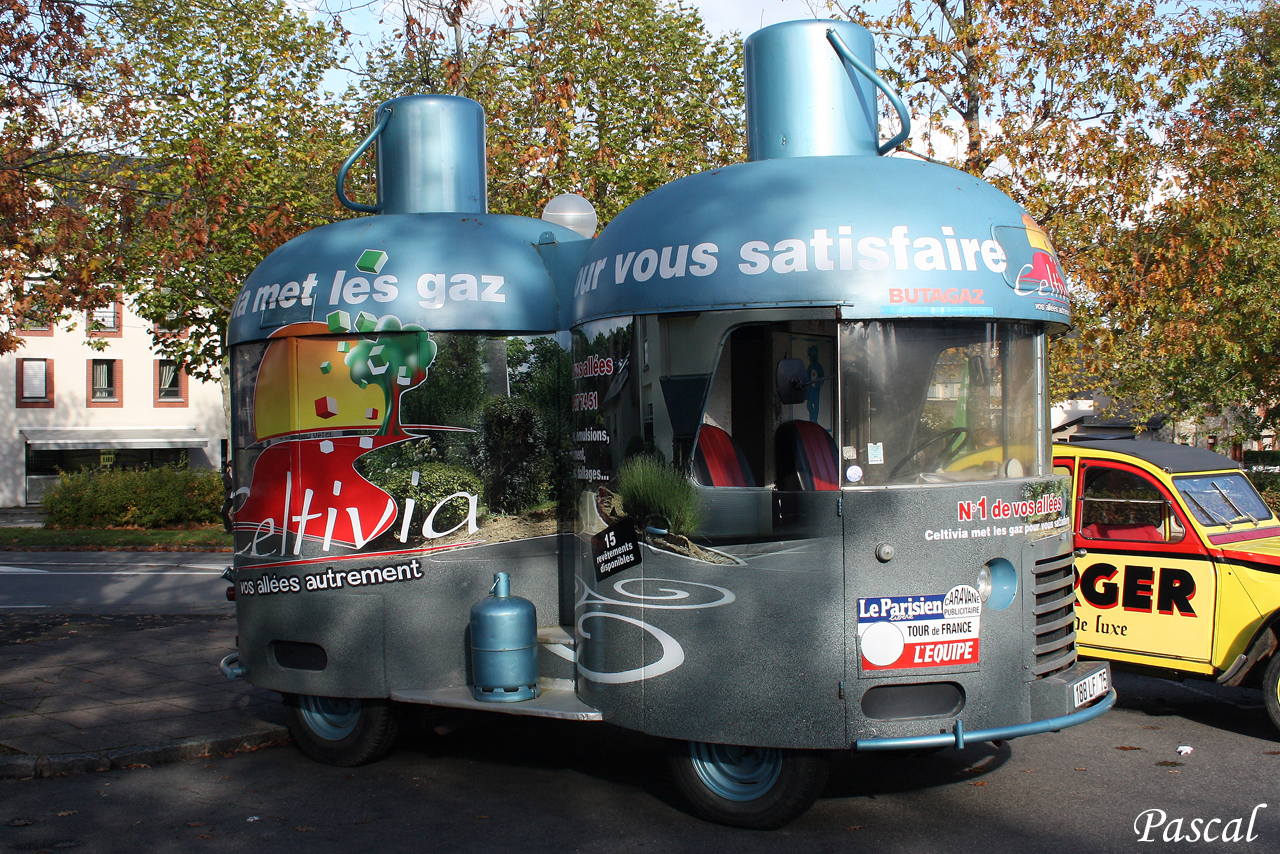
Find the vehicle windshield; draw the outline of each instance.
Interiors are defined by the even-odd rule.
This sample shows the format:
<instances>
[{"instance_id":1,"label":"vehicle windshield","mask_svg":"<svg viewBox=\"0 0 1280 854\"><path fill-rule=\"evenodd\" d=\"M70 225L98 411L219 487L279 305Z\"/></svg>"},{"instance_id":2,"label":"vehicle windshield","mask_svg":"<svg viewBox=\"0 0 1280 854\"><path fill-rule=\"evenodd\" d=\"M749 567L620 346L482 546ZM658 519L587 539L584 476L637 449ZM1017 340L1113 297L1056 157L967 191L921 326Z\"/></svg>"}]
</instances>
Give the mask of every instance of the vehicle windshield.
<instances>
[{"instance_id":1,"label":"vehicle windshield","mask_svg":"<svg viewBox=\"0 0 1280 854\"><path fill-rule=\"evenodd\" d=\"M1233 527L1241 524L1254 527L1263 522L1273 522L1274 518L1269 508L1248 479L1241 473L1176 477L1174 483L1196 519L1204 525Z\"/></svg>"},{"instance_id":2,"label":"vehicle windshield","mask_svg":"<svg viewBox=\"0 0 1280 854\"><path fill-rule=\"evenodd\" d=\"M842 484L848 486L905 483L939 483L1041 476L1048 456L1043 412L1044 364L1041 333L1035 324L990 322L913 320L848 322L841 324L842 407L843 411Z\"/></svg>"}]
</instances>

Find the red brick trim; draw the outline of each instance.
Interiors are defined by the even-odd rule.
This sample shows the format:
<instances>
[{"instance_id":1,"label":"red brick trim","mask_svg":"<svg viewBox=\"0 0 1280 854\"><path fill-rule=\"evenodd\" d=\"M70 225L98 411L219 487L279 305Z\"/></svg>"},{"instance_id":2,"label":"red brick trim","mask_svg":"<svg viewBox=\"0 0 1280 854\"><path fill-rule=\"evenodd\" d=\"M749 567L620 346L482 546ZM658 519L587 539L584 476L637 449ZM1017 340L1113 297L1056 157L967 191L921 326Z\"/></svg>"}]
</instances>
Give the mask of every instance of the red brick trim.
<instances>
[{"instance_id":1,"label":"red brick trim","mask_svg":"<svg viewBox=\"0 0 1280 854\"><path fill-rule=\"evenodd\" d=\"M87 361L86 372L87 379L86 394L86 404L88 408L123 408L123 360L98 360L92 359ZM114 361L113 374L115 397L110 399L93 399L93 365L95 361Z\"/></svg>"},{"instance_id":2,"label":"red brick trim","mask_svg":"<svg viewBox=\"0 0 1280 854\"><path fill-rule=\"evenodd\" d=\"M51 323L46 329L34 329L18 328L17 335L24 337L54 337L54 328Z\"/></svg>"},{"instance_id":3,"label":"red brick trim","mask_svg":"<svg viewBox=\"0 0 1280 854\"><path fill-rule=\"evenodd\" d=\"M16 408L54 408L54 359L30 359L18 358L17 362L16 383ZM23 363L28 361L43 361L45 365L45 398L23 399L24 392Z\"/></svg>"},{"instance_id":4,"label":"red brick trim","mask_svg":"<svg viewBox=\"0 0 1280 854\"><path fill-rule=\"evenodd\" d=\"M115 301L112 305L114 306L115 320L115 325L114 329L105 329L93 330L89 328L92 320L92 311L86 312L85 322L86 324L86 336L96 338L121 338L123 335L123 306L121 302Z\"/></svg>"},{"instance_id":5,"label":"red brick trim","mask_svg":"<svg viewBox=\"0 0 1280 854\"><path fill-rule=\"evenodd\" d=\"M164 399L160 398L161 386L161 367L163 362L173 360L155 360L153 364L153 405L157 408L187 408L189 400L188 379L185 369L180 369L178 373L179 397Z\"/></svg>"}]
</instances>

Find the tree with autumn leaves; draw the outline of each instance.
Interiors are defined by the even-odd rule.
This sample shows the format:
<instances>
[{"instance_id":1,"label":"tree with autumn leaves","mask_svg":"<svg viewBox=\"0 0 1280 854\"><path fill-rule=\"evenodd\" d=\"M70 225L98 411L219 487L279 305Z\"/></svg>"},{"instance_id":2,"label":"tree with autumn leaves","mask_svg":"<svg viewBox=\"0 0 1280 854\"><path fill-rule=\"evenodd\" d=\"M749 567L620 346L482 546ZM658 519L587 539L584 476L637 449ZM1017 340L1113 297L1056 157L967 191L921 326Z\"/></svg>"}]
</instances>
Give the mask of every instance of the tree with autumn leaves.
<instances>
[{"instance_id":1,"label":"tree with autumn leaves","mask_svg":"<svg viewBox=\"0 0 1280 854\"><path fill-rule=\"evenodd\" d=\"M233 9L205 0L177 7L152 0L118 0L90 7L66 0L0 0L6 80L0 173L0 267L6 280L0 313L10 320L0 350L15 346L14 323L24 313L52 317L110 300L105 283L120 283L158 325L191 329L187 338L161 335L157 343L199 377L218 374L229 301L255 263L294 234L348 214L332 198L332 171L366 130L376 102L413 91L463 94L481 101L488 113L492 210L533 216L556 192L579 191L593 200L604 222L636 198L675 178L742 159L740 43L708 34L694 11L664 0L528 0L483 19L474 0L406 0L392 34L368 55L359 84L337 98L324 87L324 74L353 58L340 23L300 14L281 0L245 0ZM1271 298L1270 198L1274 198L1270 53L1276 7L1271 2L1228 15L1146 0L927 0L899 0L863 9L833 2L833 12L864 24L877 36L882 71L907 99L920 126L907 145L914 154L947 161L989 180L1024 205L1052 235L1076 287L1077 332L1055 346L1056 397L1087 387L1133 402L1142 411L1196 413L1231 404L1273 402L1270 313L1255 309ZM352 173L353 194L368 190L369 160Z\"/></svg>"},{"instance_id":2,"label":"tree with autumn leaves","mask_svg":"<svg viewBox=\"0 0 1280 854\"><path fill-rule=\"evenodd\" d=\"M0 0L0 319L0 353L20 346L18 331L24 323L50 323L73 309L91 309L109 303L114 296L105 286L119 271L116 248L131 237L134 196L130 187L116 179L118 168L127 163L137 115L131 101L116 89L96 89L90 82L95 70L110 68L118 79L128 79L130 69L90 43L90 26L80 4L67 0Z\"/></svg>"},{"instance_id":3,"label":"tree with autumn leaves","mask_svg":"<svg viewBox=\"0 0 1280 854\"><path fill-rule=\"evenodd\" d=\"M1160 198L1098 252L1088 282L1079 334L1069 342L1083 373L1111 396L1133 402L1138 413L1170 412L1192 419L1232 411L1237 441L1280 426L1280 315L1275 308L1280 287L1280 130L1275 109L1280 100L1280 6L1268 2L1255 9L1222 16L1212 56L1213 72L1188 109L1170 120L1161 148L1163 169L1168 177Z\"/></svg>"},{"instance_id":4,"label":"tree with autumn leaves","mask_svg":"<svg viewBox=\"0 0 1280 854\"><path fill-rule=\"evenodd\" d=\"M995 184L1025 207L1053 237L1072 284L1076 328L1052 347L1055 400L1090 390L1122 402L1139 419L1159 414L1193 419L1240 407L1247 435L1280 425L1280 364L1277 314L1267 309L1277 293L1277 258L1270 239L1279 179L1274 108L1280 11L1270 2L1231 11L1147 0L1007 0L900 0L878 15L844 2L832 2L833 10L868 27L877 37L883 73L903 92L921 126L905 147L918 156L943 160Z\"/></svg>"}]
</instances>

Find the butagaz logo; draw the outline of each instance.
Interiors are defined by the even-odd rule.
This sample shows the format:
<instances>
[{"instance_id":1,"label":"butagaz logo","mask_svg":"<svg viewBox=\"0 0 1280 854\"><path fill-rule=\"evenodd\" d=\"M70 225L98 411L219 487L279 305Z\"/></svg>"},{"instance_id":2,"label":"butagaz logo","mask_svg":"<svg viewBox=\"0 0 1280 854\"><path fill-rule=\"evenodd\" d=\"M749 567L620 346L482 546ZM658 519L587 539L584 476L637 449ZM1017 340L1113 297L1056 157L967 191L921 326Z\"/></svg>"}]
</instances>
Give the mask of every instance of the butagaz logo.
<instances>
[{"instance_id":1,"label":"butagaz logo","mask_svg":"<svg viewBox=\"0 0 1280 854\"><path fill-rule=\"evenodd\" d=\"M1223 818L1187 818L1179 817L1171 818L1165 811L1153 808L1144 811L1135 818L1133 827L1139 842L1253 842L1257 837L1254 828L1259 811L1268 807L1267 803L1261 803L1254 807L1246 822L1245 817Z\"/></svg>"}]
</instances>

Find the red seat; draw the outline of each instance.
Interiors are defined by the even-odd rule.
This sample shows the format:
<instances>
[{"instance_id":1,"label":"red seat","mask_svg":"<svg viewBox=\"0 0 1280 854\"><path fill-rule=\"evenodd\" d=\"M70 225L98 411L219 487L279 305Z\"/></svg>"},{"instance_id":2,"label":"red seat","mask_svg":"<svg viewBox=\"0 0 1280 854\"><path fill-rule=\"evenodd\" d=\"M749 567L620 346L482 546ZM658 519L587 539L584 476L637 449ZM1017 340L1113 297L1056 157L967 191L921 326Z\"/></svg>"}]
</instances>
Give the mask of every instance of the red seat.
<instances>
[{"instance_id":1,"label":"red seat","mask_svg":"<svg viewBox=\"0 0 1280 854\"><path fill-rule=\"evenodd\" d=\"M705 486L728 487L755 487L756 482L749 465L742 451L727 432L710 424L701 424L694 453L694 474L697 481Z\"/></svg>"},{"instance_id":2,"label":"red seat","mask_svg":"<svg viewBox=\"0 0 1280 854\"><path fill-rule=\"evenodd\" d=\"M839 486L839 471L835 444L829 433L818 424L807 421L789 421L779 426L776 436L778 488L782 490L837 490Z\"/></svg>"},{"instance_id":3,"label":"red seat","mask_svg":"<svg viewBox=\"0 0 1280 854\"><path fill-rule=\"evenodd\" d=\"M1160 531L1151 525L1135 524L1116 524L1094 523L1085 526L1081 529L1081 533L1085 538L1154 542L1164 542L1165 540Z\"/></svg>"}]
</instances>

